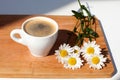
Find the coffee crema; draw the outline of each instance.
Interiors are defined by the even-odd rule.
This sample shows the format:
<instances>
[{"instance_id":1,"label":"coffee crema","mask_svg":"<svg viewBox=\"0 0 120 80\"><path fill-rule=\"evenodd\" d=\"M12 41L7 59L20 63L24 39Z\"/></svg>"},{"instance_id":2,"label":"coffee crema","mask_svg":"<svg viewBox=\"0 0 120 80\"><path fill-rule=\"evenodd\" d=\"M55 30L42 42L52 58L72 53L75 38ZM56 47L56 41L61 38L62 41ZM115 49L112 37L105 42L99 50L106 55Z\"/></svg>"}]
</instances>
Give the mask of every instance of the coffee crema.
<instances>
[{"instance_id":1,"label":"coffee crema","mask_svg":"<svg viewBox=\"0 0 120 80\"><path fill-rule=\"evenodd\" d=\"M38 37L42 37L50 35L56 31L54 30L56 30L54 25L52 23L45 21L41 21L43 20L39 21L41 20L32 20L28 22L24 25L24 28L25 32L26 32L31 35L34 36Z\"/></svg>"}]
</instances>

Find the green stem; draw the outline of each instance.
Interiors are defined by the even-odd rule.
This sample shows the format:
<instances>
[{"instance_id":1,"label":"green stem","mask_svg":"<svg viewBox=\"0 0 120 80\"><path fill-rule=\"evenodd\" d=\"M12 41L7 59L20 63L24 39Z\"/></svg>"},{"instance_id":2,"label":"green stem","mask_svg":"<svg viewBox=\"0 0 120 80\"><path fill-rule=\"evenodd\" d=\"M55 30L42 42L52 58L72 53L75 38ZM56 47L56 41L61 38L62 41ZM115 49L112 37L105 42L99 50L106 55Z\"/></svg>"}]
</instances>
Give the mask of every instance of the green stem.
<instances>
[{"instance_id":1,"label":"green stem","mask_svg":"<svg viewBox=\"0 0 120 80\"><path fill-rule=\"evenodd\" d=\"M78 0L79 5L82 13L83 15L83 13L82 4L81 6L80 0Z\"/></svg>"},{"instance_id":2,"label":"green stem","mask_svg":"<svg viewBox=\"0 0 120 80\"><path fill-rule=\"evenodd\" d=\"M92 16L90 12L87 8L86 6L85 8L85 6L81 4L80 0L77 0L79 4L80 8L80 12L72 11L73 12L75 17L78 19L75 26L73 30L74 32L77 36L76 41L76 45L82 46L83 43L86 38L90 40L91 42L95 37L96 39L98 34L96 32L96 28L95 29L95 31L92 30L94 29L92 29L94 25L95 21L94 20L94 16ZM83 11L86 11L87 15L87 18L85 15ZM97 26L96 25L95 23L95 27ZM92 21L93 19L93 23ZM70 40L70 37L69 38Z\"/></svg>"},{"instance_id":3,"label":"green stem","mask_svg":"<svg viewBox=\"0 0 120 80\"><path fill-rule=\"evenodd\" d=\"M81 10L81 5L80 0L78 0L78 2Z\"/></svg>"}]
</instances>

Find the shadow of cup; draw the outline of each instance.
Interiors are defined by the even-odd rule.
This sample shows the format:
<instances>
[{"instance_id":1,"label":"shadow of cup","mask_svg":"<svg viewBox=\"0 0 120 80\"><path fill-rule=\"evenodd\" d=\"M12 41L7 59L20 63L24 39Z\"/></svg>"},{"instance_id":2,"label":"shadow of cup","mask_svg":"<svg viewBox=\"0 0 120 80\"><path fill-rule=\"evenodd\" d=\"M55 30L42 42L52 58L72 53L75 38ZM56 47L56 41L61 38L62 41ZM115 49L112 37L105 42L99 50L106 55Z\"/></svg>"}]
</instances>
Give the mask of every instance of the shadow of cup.
<instances>
[{"instance_id":1,"label":"shadow of cup","mask_svg":"<svg viewBox=\"0 0 120 80\"><path fill-rule=\"evenodd\" d=\"M56 41L54 45L51 50L50 49L49 55L53 55L55 52L55 50L58 50L60 45L64 43L71 45L69 46L74 46L75 44L75 40L76 42L77 35L75 34L71 31L67 30L62 30L62 29L58 31L58 36Z\"/></svg>"}]
</instances>

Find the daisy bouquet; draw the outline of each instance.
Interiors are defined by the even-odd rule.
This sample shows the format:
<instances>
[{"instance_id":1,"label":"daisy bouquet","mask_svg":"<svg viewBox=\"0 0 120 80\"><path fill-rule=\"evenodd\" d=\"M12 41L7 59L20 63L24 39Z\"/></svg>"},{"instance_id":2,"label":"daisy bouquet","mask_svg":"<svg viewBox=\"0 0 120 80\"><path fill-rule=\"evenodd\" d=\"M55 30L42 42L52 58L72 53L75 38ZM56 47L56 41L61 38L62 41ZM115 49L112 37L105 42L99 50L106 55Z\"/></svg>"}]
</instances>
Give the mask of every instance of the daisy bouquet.
<instances>
[{"instance_id":1,"label":"daisy bouquet","mask_svg":"<svg viewBox=\"0 0 120 80\"><path fill-rule=\"evenodd\" d=\"M71 47L69 44L65 43L64 43L60 45L58 50L55 50L56 59L58 59L58 62L64 65L64 66L67 70L68 68L73 70L76 69L80 68L85 65L83 64L86 62L89 66L89 68L98 69L102 69L105 65L106 60L107 62L107 58L102 54L101 50L100 45L99 46L96 42L96 38L100 37L99 36L95 29L93 29L93 26L95 26L95 18L85 6L80 3L80 0L78 0L78 1L80 8L80 12L78 12L73 10L71 11L75 14L72 16L76 17L77 21L76 25L74 26L73 31L77 36L75 45ZM84 12L88 13L87 14L87 16L84 15ZM87 43L86 41L87 38Z\"/></svg>"}]
</instances>

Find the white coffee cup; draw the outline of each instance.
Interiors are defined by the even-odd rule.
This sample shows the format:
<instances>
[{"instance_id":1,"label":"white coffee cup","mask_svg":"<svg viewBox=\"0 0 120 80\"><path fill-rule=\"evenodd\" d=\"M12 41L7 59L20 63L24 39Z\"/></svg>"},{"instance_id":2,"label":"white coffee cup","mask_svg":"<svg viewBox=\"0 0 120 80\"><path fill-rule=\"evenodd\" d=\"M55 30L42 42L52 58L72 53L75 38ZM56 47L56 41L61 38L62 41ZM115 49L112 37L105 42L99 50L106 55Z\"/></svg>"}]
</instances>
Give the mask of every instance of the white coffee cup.
<instances>
[{"instance_id":1,"label":"white coffee cup","mask_svg":"<svg viewBox=\"0 0 120 80\"><path fill-rule=\"evenodd\" d=\"M28 47L28 48L33 56L40 57L47 56L49 52L53 46L57 38L58 30L58 26L57 22L50 18L46 17L39 16L37 17L33 17L28 19L24 22L23 23L21 27L21 29L15 29L11 31L10 35L11 39L18 43L20 43ZM27 33L24 28L26 23L28 23L30 21L34 20L32 21L36 20L45 21L50 23L54 26L55 30L54 32L49 35L40 37L38 36L34 36ZM20 38L19 38L14 35L19 34L20 36Z\"/></svg>"}]
</instances>

